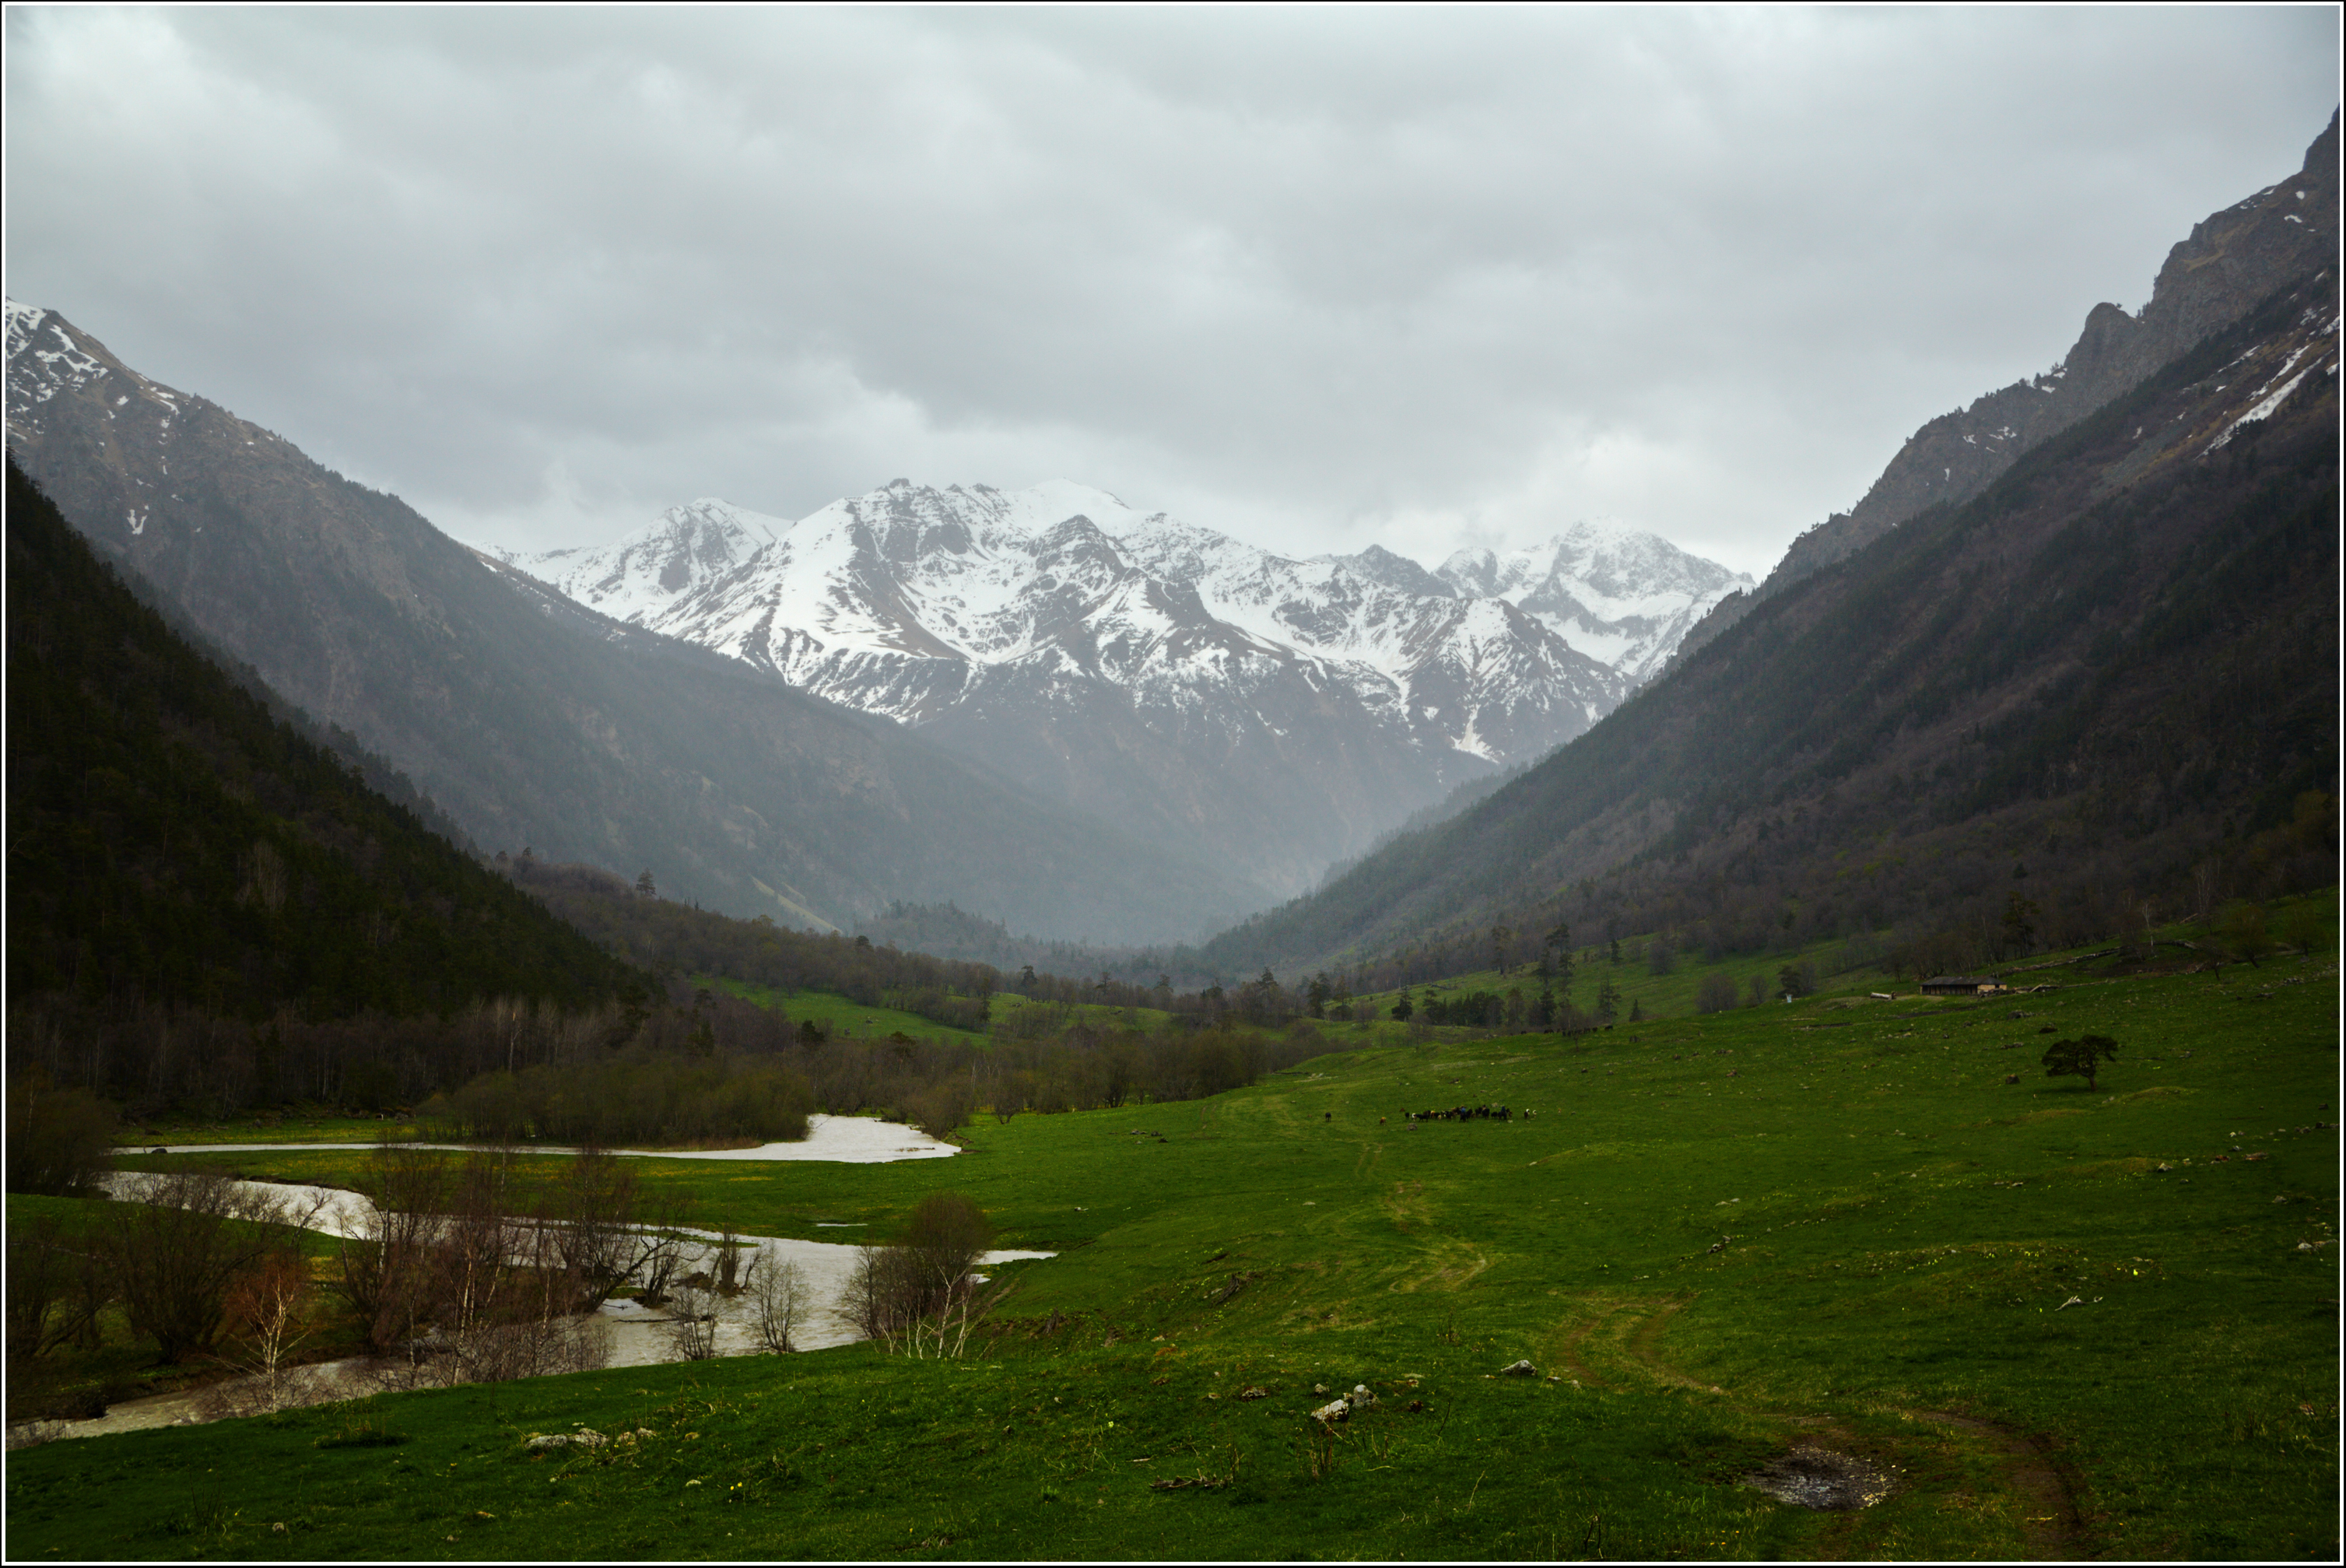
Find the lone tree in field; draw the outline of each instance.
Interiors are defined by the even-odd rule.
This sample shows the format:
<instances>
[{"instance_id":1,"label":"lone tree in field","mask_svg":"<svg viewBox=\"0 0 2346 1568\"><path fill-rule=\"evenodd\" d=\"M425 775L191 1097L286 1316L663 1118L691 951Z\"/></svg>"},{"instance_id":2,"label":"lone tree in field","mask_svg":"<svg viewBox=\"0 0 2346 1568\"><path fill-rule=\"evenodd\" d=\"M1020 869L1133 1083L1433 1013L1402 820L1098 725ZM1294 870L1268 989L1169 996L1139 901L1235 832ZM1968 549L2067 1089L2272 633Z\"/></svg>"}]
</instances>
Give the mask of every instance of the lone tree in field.
<instances>
[{"instance_id":1,"label":"lone tree in field","mask_svg":"<svg viewBox=\"0 0 2346 1568\"><path fill-rule=\"evenodd\" d=\"M2083 1075L2087 1078L2089 1091L2094 1090L2099 1064L2115 1058L2118 1048L2115 1040L2097 1034L2087 1034L2078 1039L2056 1041L2047 1048L2041 1059L2049 1076Z\"/></svg>"},{"instance_id":2,"label":"lone tree in field","mask_svg":"<svg viewBox=\"0 0 2346 1568\"><path fill-rule=\"evenodd\" d=\"M913 1355L957 1355L972 1323L992 1305L978 1298L971 1271L992 1238L992 1226L977 1205L964 1195L948 1192L929 1195L917 1206L895 1245L862 1247L837 1315L865 1336Z\"/></svg>"},{"instance_id":3,"label":"lone tree in field","mask_svg":"<svg viewBox=\"0 0 2346 1568\"><path fill-rule=\"evenodd\" d=\"M925 1196L913 1211L900 1245L914 1256L923 1274L949 1285L967 1273L992 1240L992 1226L977 1203L958 1192L939 1192Z\"/></svg>"}]
</instances>

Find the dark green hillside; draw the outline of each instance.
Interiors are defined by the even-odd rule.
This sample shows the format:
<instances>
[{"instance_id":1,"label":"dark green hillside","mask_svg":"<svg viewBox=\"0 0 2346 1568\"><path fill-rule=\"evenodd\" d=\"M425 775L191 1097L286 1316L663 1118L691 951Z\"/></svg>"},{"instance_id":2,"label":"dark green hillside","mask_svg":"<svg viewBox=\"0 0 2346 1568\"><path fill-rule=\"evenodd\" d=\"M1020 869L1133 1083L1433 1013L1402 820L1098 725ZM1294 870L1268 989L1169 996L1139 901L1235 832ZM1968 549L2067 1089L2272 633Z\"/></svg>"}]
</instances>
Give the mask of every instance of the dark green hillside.
<instances>
[{"instance_id":1,"label":"dark green hillside","mask_svg":"<svg viewBox=\"0 0 2346 1568\"><path fill-rule=\"evenodd\" d=\"M568 1007L609 999L642 979L363 784L355 769L271 717L263 703L201 657L125 588L11 460L7 478L7 999L64 993L87 1004L176 1005L255 1021L291 1006L310 1020L444 1012L489 995L537 997Z\"/></svg>"},{"instance_id":2,"label":"dark green hillside","mask_svg":"<svg viewBox=\"0 0 2346 1568\"><path fill-rule=\"evenodd\" d=\"M1891 929L1930 942L1934 962L1979 962L2141 923L2141 904L2197 912L2228 896L2267 897L2333 880L2337 687L2338 499L2333 279L2326 274L2275 299L2106 409L2032 453L1969 504L1926 513L1775 596L1580 739L1453 822L1402 839L1321 891L1219 938L1205 956L1229 971L1456 951L1432 972L1484 966L1494 925L1521 945L1568 921L1579 943L1649 930L1733 952Z\"/></svg>"}]
</instances>

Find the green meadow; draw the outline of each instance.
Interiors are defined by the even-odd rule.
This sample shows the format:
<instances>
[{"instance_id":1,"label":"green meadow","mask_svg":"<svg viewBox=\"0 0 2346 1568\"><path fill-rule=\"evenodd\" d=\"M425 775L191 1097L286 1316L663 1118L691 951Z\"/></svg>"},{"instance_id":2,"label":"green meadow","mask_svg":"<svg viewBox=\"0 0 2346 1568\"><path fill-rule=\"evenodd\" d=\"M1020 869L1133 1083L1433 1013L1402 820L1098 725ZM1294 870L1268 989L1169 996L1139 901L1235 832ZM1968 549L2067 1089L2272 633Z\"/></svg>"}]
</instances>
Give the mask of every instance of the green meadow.
<instances>
[{"instance_id":1,"label":"green meadow","mask_svg":"<svg viewBox=\"0 0 2346 1568\"><path fill-rule=\"evenodd\" d=\"M780 1009L793 1023L811 1021L828 1033L841 1037L882 1038L897 1032L915 1038L978 1044L986 1038L982 1033L945 1024L909 1012L881 1006L866 1006L837 993L811 990L785 990L719 977L695 976L695 984L720 989L764 1007Z\"/></svg>"},{"instance_id":2,"label":"green meadow","mask_svg":"<svg viewBox=\"0 0 2346 1568\"><path fill-rule=\"evenodd\" d=\"M429 1129L413 1119L323 1114L294 1114L277 1116L203 1120L156 1117L126 1131L127 1149L144 1144L188 1145L256 1142L328 1142L366 1146L389 1139L412 1139L428 1135Z\"/></svg>"},{"instance_id":3,"label":"green meadow","mask_svg":"<svg viewBox=\"0 0 2346 1568\"><path fill-rule=\"evenodd\" d=\"M856 1221L882 1236L928 1191L966 1191L996 1220L1000 1245L1059 1253L998 1271L1012 1290L961 1361L907 1361L866 1346L404 1395L208 1426L59 1442L12 1455L5 1487L12 1557L2336 1557L2338 1512L2338 971L2331 961L2287 958L2195 974L2097 976L2086 967L2043 972L2057 990L1988 1002L1872 1001L1862 990L1580 1035L1384 1043L1341 1050L1216 1099L972 1124L963 1156L889 1166L644 1160L640 1176L697 1224L833 1241ZM1882 1500L1857 1512L1810 1512L1741 1484L1759 1467L1799 1446L1859 1457L1892 1481ZM362 1155L293 1151L175 1156L254 1176L348 1182ZM2047 1042L2091 1032L2121 1044L2095 1089L2036 1064ZM1504 1103L1515 1119L1408 1124L1404 1110ZM533 1454L527 1437L584 1426L627 1441ZM1380 1402L1331 1428L1310 1410L1360 1383Z\"/></svg>"}]
</instances>

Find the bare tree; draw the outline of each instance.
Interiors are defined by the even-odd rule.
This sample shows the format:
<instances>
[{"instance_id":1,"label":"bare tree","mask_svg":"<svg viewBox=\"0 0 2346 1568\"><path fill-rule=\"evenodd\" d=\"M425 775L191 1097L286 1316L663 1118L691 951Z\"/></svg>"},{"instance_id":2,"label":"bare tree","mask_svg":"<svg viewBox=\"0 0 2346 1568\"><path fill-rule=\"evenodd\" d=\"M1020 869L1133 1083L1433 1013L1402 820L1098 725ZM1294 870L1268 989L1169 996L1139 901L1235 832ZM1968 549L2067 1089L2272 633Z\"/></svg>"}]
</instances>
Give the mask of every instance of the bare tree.
<instances>
[{"instance_id":1,"label":"bare tree","mask_svg":"<svg viewBox=\"0 0 2346 1568\"><path fill-rule=\"evenodd\" d=\"M792 1331L810 1315L811 1293L800 1266L772 1250L763 1250L751 1266L746 1284L752 1299L752 1319L761 1348L770 1354L788 1354L793 1351Z\"/></svg>"},{"instance_id":2,"label":"bare tree","mask_svg":"<svg viewBox=\"0 0 2346 1568\"><path fill-rule=\"evenodd\" d=\"M571 1312L581 1287L564 1261L560 1227L547 1214L517 1212L512 1177L513 1150L507 1147L469 1155L457 1176L451 1209L439 1238L441 1291L436 1313L451 1344L456 1378L472 1382L501 1381L572 1368L581 1352Z\"/></svg>"},{"instance_id":3,"label":"bare tree","mask_svg":"<svg viewBox=\"0 0 2346 1568\"><path fill-rule=\"evenodd\" d=\"M861 1247L835 1314L842 1326L892 1351L910 1318L919 1309L917 1274L902 1248L885 1246Z\"/></svg>"},{"instance_id":4,"label":"bare tree","mask_svg":"<svg viewBox=\"0 0 2346 1568\"><path fill-rule=\"evenodd\" d=\"M629 1234L633 1251L623 1278L640 1278L642 1284L638 1298L646 1306L662 1306L685 1260L684 1238L678 1231L673 1210L665 1207L659 1212L647 1217L642 1226Z\"/></svg>"},{"instance_id":5,"label":"bare tree","mask_svg":"<svg viewBox=\"0 0 2346 1568\"><path fill-rule=\"evenodd\" d=\"M678 1359L689 1361L712 1359L716 1353L717 1307L720 1298L705 1281L705 1276L696 1274L690 1281L679 1284L670 1300L669 1333Z\"/></svg>"},{"instance_id":6,"label":"bare tree","mask_svg":"<svg viewBox=\"0 0 2346 1568\"><path fill-rule=\"evenodd\" d=\"M728 1221L722 1228L716 1254L716 1288L720 1295L729 1298L740 1292L740 1242L739 1233Z\"/></svg>"},{"instance_id":7,"label":"bare tree","mask_svg":"<svg viewBox=\"0 0 2346 1568\"><path fill-rule=\"evenodd\" d=\"M909 1219L900 1245L862 1247L838 1314L845 1323L892 1351L919 1356L959 1356L973 1325L1000 1299L1001 1293L981 1294L972 1270L991 1236L991 1227L980 1208L964 1194L938 1193L923 1198Z\"/></svg>"},{"instance_id":8,"label":"bare tree","mask_svg":"<svg viewBox=\"0 0 2346 1568\"><path fill-rule=\"evenodd\" d=\"M113 1108L85 1089L54 1087L42 1069L33 1066L12 1076L6 1089L5 1186L10 1191L78 1196L95 1188L100 1173L111 1168L111 1145L117 1126Z\"/></svg>"},{"instance_id":9,"label":"bare tree","mask_svg":"<svg viewBox=\"0 0 2346 1568\"><path fill-rule=\"evenodd\" d=\"M984 1251L993 1236L992 1225L975 1201L957 1192L938 1192L923 1196L907 1221L902 1246L914 1256L921 1276L950 1281L964 1277Z\"/></svg>"},{"instance_id":10,"label":"bare tree","mask_svg":"<svg viewBox=\"0 0 2346 1568\"><path fill-rule=\"evenodd\" d=\"M291 1358L314 1333L308 1316L311 1286L307 1262L298 1252L286 1247L268 1253L230 1284L226 1300L229 1314L240 1331L242 1345L228 1360L253 1376L263 1410L274 1410L282 1407Z\"/></svg>"},{"instance_id":11,"label":"bare tree","mask_svg":"<svg viewBox=\"0 0 2346 1568\"><path fill-rule=\"evenodd\" d=\"M24 1225L12 1227L7 1237L5 1305L6 1352L10 1362L36 1358L69 1342L96 1343L96 1316L112 1294L105 1253L90 1237L67 1237L56 1216L44 1214Z\"/></svg>"},{"instance_id":12,"label":"bare tree","mask_svg":"<svg viewBox=\"0 0 2346 1568\"><path fill-rule=\"evenodd\" d=\"M494 1324L480 1335L483 1352L472 1375L481 1380L547 1375L603 1365L608 1355L608 1327L594 1311L608 1287L586 1283L574 1265L566 1246L568 1227L546 1213L515 1217L509 1228L515 1266L498 1300L493 1304ZM559 1211L566 1207L558 1194L548 1206Z\"/></svg>"},{"instance_id":13,"label":"bare tree","mask_svg":"<svg viewBox=\"0 0 2346 1568\"><path fill-rule=\"evenodd\" d=\"M515 1237L505 1203L509 1150L469 1154L457 1176L453 1201L441 1235L444 1275L444 1308L454 1321L449 1325L458 1335L485 1321L513 1268Z\"/></svg>"},{"instance_id":14,"label":"bare tree","mask_svg":"<svg viewBox=\"0 0 2346 1568\"><path fill-rule=\"evenodd\" d=\"M340 1246L341 1274L335 1288L366 1328L370 1341L379 1351L413 1343L437 1295L440 1236L447 1181L446 1161L440 1153L387 1145L374 1151L363 1188L371 1206Z\"/></svg>"},{"instance_id":15,"label":"bare tree","mask_svg":"<svg viewBox=\"0 0 2346 1568\"><path fill-rule=\"evenodd\" d=\"M324 1202L321 1195L305 1206L287 1194L267 1193L206 1172L176 1172L142 1182L135 1201L113 1206L107 1241L121 1297L133 1328L154 1337L162 1360L172 1363L210 1350L225 1325L230 1284L285 1243L269 1227L301 1227Z\"/></svg>"},{"instance_id":16,"label":"bare tree","mask_svg":"<svg viewBox=\"0 0 2346 1568\"><path fill-rule=\"evenodd\" d=\"M563 1184L556 1234L561 1267L576 1282L578 1291L577 1310L590 1311L601 1304L640 1262L632 1225L637 1198L634 1176L626 1164L604 1150L587 1146L571 1161Z\"/></svg>"},{"instance_id":17,"label":"bare tree","mask_svg":"<svg viewBox=\"0 0 2346 1568\"><path fill-rule=\"evenodd\" d=\"M521 1210L511 1177L511 1149L474 1153L454 1170L439 1153L389 1145L377 1151L366 1185L373 1206L342 1246L342 1278L335 1288L362 1319L378 1349L404 1347L408 1367L389 1378L397 1386L464 1381L490 1382L597 1367L609 1359L608 1327L592 1310L635 1263L636 1241L627 1224L633 1181L611 1161L586 1156L535 1209ZM428 1349L445 1350L448 1358L427 1369L420 1356Z\"/></svg>"}]
</instances>

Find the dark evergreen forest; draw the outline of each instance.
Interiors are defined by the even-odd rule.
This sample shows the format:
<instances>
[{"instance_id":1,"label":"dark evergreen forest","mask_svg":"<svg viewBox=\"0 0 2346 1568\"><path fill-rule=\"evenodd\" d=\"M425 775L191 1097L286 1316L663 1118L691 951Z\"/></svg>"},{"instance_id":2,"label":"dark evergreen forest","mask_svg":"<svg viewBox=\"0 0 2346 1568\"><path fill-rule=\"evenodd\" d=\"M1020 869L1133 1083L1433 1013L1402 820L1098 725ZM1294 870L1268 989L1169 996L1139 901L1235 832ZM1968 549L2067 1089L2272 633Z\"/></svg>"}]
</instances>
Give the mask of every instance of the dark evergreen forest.
<instances>
[{"instance_id":1,"label":"dark evergreen forest","mask_svg":"<svg viewBox=\"0 0 2346 1568\"><path fill-rule=\"evenodd\" d=\"M648 994L644 975L608 955L366 783L364 770L272 715L268 703L201 657L97 557L12 461L7 475L7 946L11 1009L34 1003L106 1011L178 1009L253 1026L289 1012L305 1022L451 1013L488 997L519 997L566 1007Z\"/></svg>"}]
</instances>

